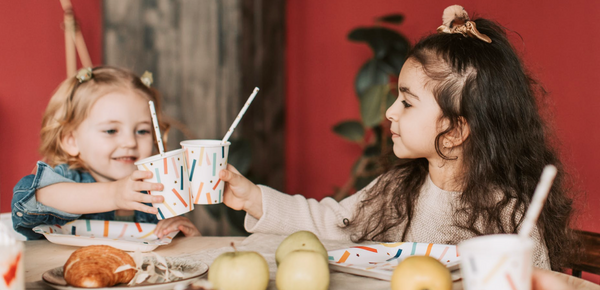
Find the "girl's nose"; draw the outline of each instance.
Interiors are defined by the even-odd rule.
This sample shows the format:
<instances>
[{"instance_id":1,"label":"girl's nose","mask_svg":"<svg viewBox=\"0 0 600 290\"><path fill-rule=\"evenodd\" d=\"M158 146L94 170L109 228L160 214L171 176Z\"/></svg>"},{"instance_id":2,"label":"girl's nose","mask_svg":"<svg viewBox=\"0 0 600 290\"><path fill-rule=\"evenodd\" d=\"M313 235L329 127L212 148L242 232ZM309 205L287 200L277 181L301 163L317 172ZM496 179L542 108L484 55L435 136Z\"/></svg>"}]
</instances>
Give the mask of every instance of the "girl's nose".
<instances>
[{"instance_id":1,"label":"girl's nose","mask_svg":"<svg viewBox=\"0 0 600 290\"><path fill-rule=\"evenodd\" d=\"M137 141L135 135L136 134L126 134L123 138L122 142L122 146L126 148L133 148L137 146Z\"/></svg>"},{"instance_id":2,"label":"girl's nose","mask_svg":"<svg viewBox=\"0 0 600 290\"><path fill-rule=\"evenodd\" d=\"M400 102L397 99L387 110L385 115L388 120L392 122L394 122L398 121L399 108L397 104Z\"/></svg>"}]
</instances>

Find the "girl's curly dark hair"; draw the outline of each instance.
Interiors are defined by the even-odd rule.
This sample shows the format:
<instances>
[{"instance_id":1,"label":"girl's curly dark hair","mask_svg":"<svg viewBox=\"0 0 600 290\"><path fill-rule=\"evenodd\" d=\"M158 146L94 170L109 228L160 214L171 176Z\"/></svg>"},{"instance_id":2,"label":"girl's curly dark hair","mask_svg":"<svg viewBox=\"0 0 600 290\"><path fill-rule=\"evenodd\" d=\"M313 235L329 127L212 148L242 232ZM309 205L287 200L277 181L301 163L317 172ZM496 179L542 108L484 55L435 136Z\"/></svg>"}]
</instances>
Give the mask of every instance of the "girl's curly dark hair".
<instances>
[{"instance_id":1,"label":"girl's curly dark hair","mask_svg":"<svg viewBox=\"0 0 600 290\"><path fill-rule=\"evenodd\" d=\"M430 80L433 93L442 111L442 118L449 121L450 127L438 135L436 141L436 149L439 155L445 158L439 148L439 141L444 135L458 127L463 120L469 125L469 134L463 145L463 166L465 173L460 201L460 209L454 213L454 224L477 235L497 233L515 233L524 220L523 209L527 209L545 164L554 164L559 170L538 221L537 226L547 247L552 270L559 270L565 266L576 249L570 222L573 211L571 198L567 196L567 183L562 164L554 148L556 144L539 111L538 103L545 94L544 89L528 74L515 50L508 40L502 27L490 20L476 19L478 31L492 38L490 43L458 34L433 34L419 41L408 56L419 63ZM380 241L388 239L386 232L398 224L408 222L402 236L403 241L410 226L419 192L428 175L428 161L424 159L404 160L382 176L379 180L367 193L367 198L361 203L350 227L354 227L360 233L353 241L376 240ZM502 214L508 209L511 219L510 226L502 222ZM500 191L504 194L500 201L491 197L491 193ZM382 209L374 213L366 209L374 206ZM483 221L483 227L476 227L476 221ZM382 201L393 206L380 206Z\"/></svg>"}]
</instances>

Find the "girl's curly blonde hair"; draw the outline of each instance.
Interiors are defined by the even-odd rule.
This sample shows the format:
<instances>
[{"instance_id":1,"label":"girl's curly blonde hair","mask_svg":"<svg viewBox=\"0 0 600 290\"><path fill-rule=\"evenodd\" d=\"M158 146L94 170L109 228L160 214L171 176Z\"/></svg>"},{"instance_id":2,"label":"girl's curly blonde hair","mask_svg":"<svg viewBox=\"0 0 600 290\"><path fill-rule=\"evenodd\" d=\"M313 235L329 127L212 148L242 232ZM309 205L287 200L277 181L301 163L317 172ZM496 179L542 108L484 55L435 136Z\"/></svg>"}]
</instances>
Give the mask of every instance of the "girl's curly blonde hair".
<instances>
[{"instance_id":1,"label":"girl's curly blonde hair","mask_svg":"<svg viewBox=\"0 0 600 290\"><path fill-rule=\"evenodd\" d=\"M75 77L71 77L62 82L56 90L51 98L43 116L41 134L40 132L41 142L39 151L43 157L44 161L53 167L60 164L68 164L71 169L88 169L79 156L71 156L62 148L61 141L63 137L75 130L87 117L92 107L98 99L109 93L117 91L131 91L148 100L154 102L160 129L163 135L162 139L166 143L169 124L163 121L160 96L156 90L148 87L131 71L116 67L105 66L92 68L92 79L81 83ZM155 145L157 146L155 137Z\"/></svg>"}]
</instances>

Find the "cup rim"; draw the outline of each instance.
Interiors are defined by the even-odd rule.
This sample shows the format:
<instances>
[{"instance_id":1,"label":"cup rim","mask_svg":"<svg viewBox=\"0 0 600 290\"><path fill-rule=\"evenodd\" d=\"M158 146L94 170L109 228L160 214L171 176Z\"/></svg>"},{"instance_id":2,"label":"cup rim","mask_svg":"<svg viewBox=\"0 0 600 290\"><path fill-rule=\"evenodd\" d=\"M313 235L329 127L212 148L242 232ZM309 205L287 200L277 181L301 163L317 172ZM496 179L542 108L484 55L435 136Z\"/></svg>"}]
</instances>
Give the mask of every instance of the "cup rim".
<instances>
[{"instance_id":1,"label":"cup rim","mask_svg":"<svg viewBox=\"0 0 600 290\"><path fill-rule=\"evenodd\" d=\"M194 139L192 140L185 140L180 142L181 147L182 146L191 147L201 147L199 146L206 147L221 147L225 146L226 147L232 144L231 143L230 141L228 141L223 145L221 144L222 140L212 139Z\"/></svg>"},{"instance_id":2,"label":"cup rim","mask_svg":"<svg viewBox=\"0 0 600 290\"><path fill-rule=\"evenodd\" d=\"M533 247L534 243L530 237L525 239L516 234L495 234L491 235L478 236L461 242L458 244L458 248L469 249L468 251L489 251L492 243L498 243L501 239L500 243L507 244L508 242L520 244L526 247ZM506 251L514 251L514 248L506 247ZM501 248L500 251L504 251ZM500 249L496 249L496 251Z\"/></svg>"},{"instance_id":3,"label":"cup rim","mask_svg":"<svg viewBox=\"0 0 600 290\"><path fill-rule=\"evenodd\" d=\"M181 154L185 151L182 149L176 149L169 151L165 152L163 156L159 154L151 156L135 162L134 165L140 165L145 164L149 162L153 162L166 158L172 157L179 154Z\"/></svg>"}]
</instances>

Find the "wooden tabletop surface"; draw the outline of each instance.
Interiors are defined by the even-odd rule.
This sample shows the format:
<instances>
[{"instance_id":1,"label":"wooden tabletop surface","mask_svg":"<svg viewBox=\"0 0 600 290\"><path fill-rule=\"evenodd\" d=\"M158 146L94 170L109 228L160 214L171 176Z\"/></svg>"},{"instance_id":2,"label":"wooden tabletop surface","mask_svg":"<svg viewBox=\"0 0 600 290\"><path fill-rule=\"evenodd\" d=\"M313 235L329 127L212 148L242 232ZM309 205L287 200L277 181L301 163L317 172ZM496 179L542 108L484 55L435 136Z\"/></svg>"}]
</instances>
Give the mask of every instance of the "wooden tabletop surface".
<instances>
[{"instance_id":1,"label":"wooden tabletop surface","mask_svg":"<svg viewBox=\"0 0 600 290\"><path fill-rule=\"evenodd\" d=\"M56 267L63 266L73 251L79 247L60 245L44 240L28 241L25 242L25 275L26 289L53 289L42 281L42 274L47 271ZM233 242L237 244L241 243L245 238L243 237L177 237L170 244L158 247L155 252L164 257L197 254L200 252L212 249L227 247ZM572 289L589 289L600 290L600 286L584 280L556 272L550 272L554 275L567 282ZM458 290L462 289L462 283L458 281L453 284L453 290ZM382 285L380 280L377 280L378 285ZM373 282L371 278L364 278Z\"/></svg>"}]
</instances>

